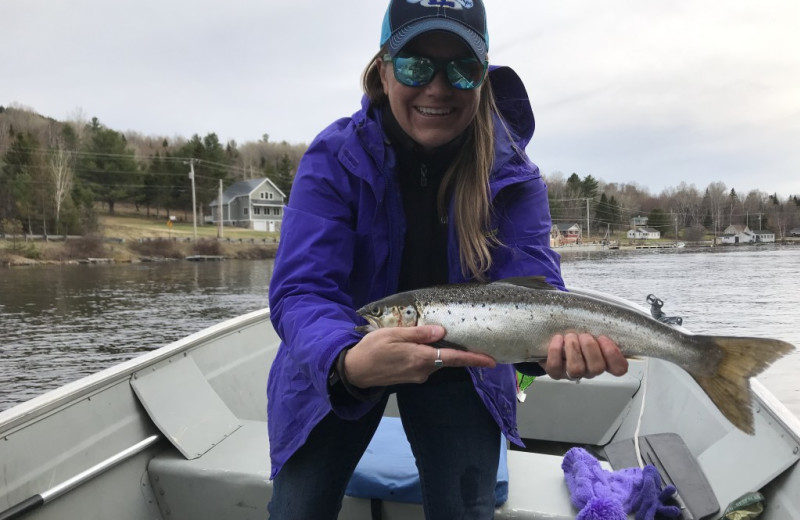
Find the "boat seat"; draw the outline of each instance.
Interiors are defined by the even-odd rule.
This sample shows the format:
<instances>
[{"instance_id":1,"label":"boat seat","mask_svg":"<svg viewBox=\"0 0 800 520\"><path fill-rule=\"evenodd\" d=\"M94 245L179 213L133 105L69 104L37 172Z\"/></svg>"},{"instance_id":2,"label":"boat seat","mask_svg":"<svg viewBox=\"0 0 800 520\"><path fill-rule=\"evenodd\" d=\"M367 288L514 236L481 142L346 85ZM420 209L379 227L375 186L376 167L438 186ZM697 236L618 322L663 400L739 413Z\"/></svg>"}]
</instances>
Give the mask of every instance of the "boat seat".
<instances>
[{"instance_id":1,"label":"boat seat","mask_svg":"<svg viewBox=\"0 0 800 520\"><path fill-rule=\"evenodd\" d=\"M546 376L538 377L527 391L525 402L518 405L517 424L520 436L525 439L562 442L577 445L603 446L613 438L633 403L634 398L641 386L644 369L642 362L631 360L627 375L617 377L606 373L591 379L583 379L579 383L563 380L554 380Z\"/></svg>"},{"instance_id":2,"label":"boat seat","mask_svg":"<svg viewBox=\"0 0 800 520\"><path fill-rule=\"evenodd\" d=\"M258 421L242 421L241 427L201 456L188 460L177 449L171 448L154 457L148 465L148 475L164 517L173 520L196 520L224 518L228 520L263 520L267 515L267 505L271 496L272 484L269 479L268 440L266 423ZM496 520L512 519L521 520L529 519L572 520L578 512L570 504L569 495L560 467L562 458L557 456L508 451L509 488L507 502L496 510ZM421 505L386 501L380 504L381 518L385 520L419 519L423 517ZM372 504L370 500L346 496L339 517L343 519L372 518Z\"/></svg>"}]
</instances>

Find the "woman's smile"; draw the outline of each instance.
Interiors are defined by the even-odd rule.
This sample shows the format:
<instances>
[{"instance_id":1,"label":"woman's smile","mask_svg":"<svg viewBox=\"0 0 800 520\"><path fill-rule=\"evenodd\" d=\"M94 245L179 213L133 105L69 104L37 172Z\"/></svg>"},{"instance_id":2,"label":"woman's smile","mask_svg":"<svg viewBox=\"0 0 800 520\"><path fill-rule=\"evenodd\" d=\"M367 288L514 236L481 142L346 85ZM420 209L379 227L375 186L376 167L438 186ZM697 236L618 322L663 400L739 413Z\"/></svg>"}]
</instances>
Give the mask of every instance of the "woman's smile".
<instances>
[{"instance_id":1,"label":"woman's smile","mask_svg":"<svg viewBox=\"0 0 800 520\"><path fill-rule=\"evenodd\" d=\"M430 82L424 85L411 87L401 84L395 77L391 62L383 62L381 66L381 81L394 117L405 133L424 149L432 149L448 143L461 135L474 119L479 105L481 88L461 90L454 88L448 81L444 71L438 71ZM415 39L403 50L439 60L451 60L471 56L471 51L459 38L444 32L433 32L423 34Z\"/></svg>"}]
</instances>

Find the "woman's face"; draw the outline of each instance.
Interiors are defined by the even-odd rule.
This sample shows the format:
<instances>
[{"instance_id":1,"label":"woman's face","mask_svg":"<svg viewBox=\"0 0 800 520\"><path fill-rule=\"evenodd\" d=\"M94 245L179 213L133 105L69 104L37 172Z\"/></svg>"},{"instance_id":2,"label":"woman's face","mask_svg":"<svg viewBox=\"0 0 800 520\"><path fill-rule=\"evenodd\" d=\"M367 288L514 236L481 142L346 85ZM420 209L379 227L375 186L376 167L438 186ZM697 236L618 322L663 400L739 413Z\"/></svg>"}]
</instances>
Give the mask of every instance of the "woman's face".
<instances>
[{"instance_id":1,"label":"woman's face","mask_svg":"<svg viewBox=\"0 0 800 520\"><path fill-rule=\"evenodd\" d=\"M381 81L393 114L403 130L418 144L426 150L446 144L461 134L473 120L477 112L480 98L480 87L472 90L459 90L448 84L445 71L439 70L431 82L419 87L411 87L403 85L396 80L391 62L381 62L380 68ZM432 32L419 35L403 49L404 52L436 59L455 59L472 56L471 50L458 38L445 32Z\"/></svg>"}]
</instances>

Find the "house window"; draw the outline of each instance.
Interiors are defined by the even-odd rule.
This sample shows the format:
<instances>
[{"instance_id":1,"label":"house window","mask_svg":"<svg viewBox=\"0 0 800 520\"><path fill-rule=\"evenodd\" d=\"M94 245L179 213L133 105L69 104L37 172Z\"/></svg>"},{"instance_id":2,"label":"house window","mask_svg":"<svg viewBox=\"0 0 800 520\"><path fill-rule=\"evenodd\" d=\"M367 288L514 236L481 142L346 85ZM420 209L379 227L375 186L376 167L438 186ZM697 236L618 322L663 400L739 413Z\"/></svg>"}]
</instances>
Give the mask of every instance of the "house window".
<instances>
[{"instance_id":1,"label":"house window","mask_svg":"<svg viewBox=\"0 0 800 520\"><path fill-rule=\"evenodd\" d=\"M281 215L281 208L274 208L273 211L274 215L279 216Z\"/></svg>"},{"instance_id":2,"label":"house window","mask_svg":"<svg viewBox=\"0 0 800 520\"><path fill-rule=\"evenodd\" d=\"M243 214L244 216L248 216L249 212L249 209L247 208L243 208Z\"/></svg>"},{"instance_id":3,"label":"house window","mask_svg":"<svg viewBox=\"0 0 800 520\"><path fill-rule=\"evenodd\" d=\"M266 196L265 192L261 192L260 194L260 198L263 199L267 198L266 197L265 194Z\"/></svg>"},{"instance_id":4,"label":"house window","mask_svg":"<svg viewBox=\"0 0 800 520\"><path fill-rule=\"evenodd\" d=\"M268 197L271 201L273 198L273 193L269 193L268 196Z\"/></svg>"},{"instance_id":5,"label":"house window","mask_svg":"<svg viewBox=\"0 0 800 520\"><path fill-rule=\"evenodd\" d=\"M261 208L259 207L254 207L254 215L260 215L261 213Z\"/></svg>"}]
</instances>

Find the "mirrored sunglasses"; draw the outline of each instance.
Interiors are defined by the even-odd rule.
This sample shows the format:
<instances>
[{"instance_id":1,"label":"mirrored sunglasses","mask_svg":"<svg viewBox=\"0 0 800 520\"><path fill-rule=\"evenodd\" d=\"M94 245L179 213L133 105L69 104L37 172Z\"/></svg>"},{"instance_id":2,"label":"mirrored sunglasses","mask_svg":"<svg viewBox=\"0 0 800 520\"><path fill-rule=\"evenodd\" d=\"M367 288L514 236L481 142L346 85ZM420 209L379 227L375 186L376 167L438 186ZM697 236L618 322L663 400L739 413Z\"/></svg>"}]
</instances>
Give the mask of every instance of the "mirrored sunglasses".
<instances>
[{"instance_id":1,"label":"mirrored sunglasses","mask_svg":"<svg viewBox=\"0 0 800 520\"><path fill-rule=\"evenodd\" d=\"M401 53L393 58L388 54L384 55L383 60L393 63L394 74L397 81L406 86L413 87L419 87L429 84L440 70L445 70L447 81L452 87L461 90L470 90L479 87L484 80L488 64L473 57L448 60L437 60L429 57L408 55Z\"/></svg>"}]
</instances>

